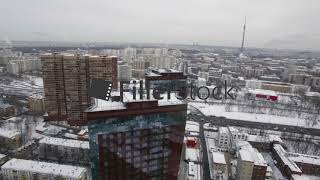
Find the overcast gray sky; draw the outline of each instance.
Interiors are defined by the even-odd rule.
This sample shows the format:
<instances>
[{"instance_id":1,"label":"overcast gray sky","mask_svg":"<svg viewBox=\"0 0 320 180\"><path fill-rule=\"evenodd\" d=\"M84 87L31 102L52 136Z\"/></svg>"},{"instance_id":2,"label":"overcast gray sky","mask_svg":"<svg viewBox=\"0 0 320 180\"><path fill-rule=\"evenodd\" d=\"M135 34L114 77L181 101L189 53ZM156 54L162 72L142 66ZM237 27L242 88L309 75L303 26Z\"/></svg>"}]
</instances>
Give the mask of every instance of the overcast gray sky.
<instances>
[{"instance_id":1,"label":"overcast gray sky","mask_svg":"<svg viewBox=\"0 0 320 180\"><path fill-rule=\"evenodd\" d=\"M246 46L253 47L308 49L320 50L320 0L314 0L0 0L0 38L14 40L36 40L77 41L136 42L167 43L188 43L197 42L201 44L233 46L240 46L241 42L242 27L244 22L244 17L247 16L247 27Z\"/></svg>"}]
</instances>

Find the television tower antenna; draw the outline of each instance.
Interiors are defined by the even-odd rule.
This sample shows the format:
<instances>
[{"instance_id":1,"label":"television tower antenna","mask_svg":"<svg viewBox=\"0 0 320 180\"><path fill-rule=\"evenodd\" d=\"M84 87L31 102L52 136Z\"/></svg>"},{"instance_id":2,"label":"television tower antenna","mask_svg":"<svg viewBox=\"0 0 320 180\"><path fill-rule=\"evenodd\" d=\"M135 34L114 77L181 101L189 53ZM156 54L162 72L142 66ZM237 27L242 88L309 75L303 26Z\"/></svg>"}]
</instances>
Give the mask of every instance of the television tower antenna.
<instances>
[{"instance_id":1,"label":"television tower antenna","mask_svg":"<svg viewBox=\"0 0 320 180\"><path fill-rule=\"evenodd\" d=\"M244 49L244 43L246 28L246 15L245 17L245 22L243 28L242 41L240 52L242 53Z\"/></svg>"}]
</instances>

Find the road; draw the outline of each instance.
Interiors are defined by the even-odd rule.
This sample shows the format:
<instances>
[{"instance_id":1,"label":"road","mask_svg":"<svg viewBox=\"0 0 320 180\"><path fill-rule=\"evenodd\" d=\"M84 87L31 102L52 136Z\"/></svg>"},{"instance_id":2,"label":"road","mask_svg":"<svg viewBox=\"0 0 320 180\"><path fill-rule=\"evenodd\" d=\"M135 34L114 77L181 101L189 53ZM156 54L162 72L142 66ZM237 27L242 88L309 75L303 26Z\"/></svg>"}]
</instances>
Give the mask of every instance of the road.
<instances>
[{"instance_id":1,"label":"road","mask_svg":"<svg viewBox=\"0 0 320 180\"><path fill-rule=\"evenodd\" d=\"M190 118L197 119L205 119L200 122L207 123L211 123L218 126L234 126L250 128L254 128L268 130L275 130L285 132L298 133L305 134L313 136L320 136L320 131L319 129L300 127L302 126L293 126L277 124L267 123L248 121L234 119L230 119L223 117L209 116L205 116L200 110L199 113L195 113L189 114ZM190 104L189 107L193 107Z\"/></svg>"}]
</instances>

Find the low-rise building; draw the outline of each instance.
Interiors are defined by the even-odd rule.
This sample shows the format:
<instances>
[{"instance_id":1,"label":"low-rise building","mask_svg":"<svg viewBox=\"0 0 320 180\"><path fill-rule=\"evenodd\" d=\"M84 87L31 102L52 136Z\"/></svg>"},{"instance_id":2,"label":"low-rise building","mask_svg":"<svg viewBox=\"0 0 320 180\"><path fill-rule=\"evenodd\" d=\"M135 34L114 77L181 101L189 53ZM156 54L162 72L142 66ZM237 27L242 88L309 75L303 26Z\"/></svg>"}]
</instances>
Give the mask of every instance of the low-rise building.
<instances>
[{"instance_id":1,"label":"low-rise building","mask_svg":"<svg viewBox=\"0 0 320 180\"><path fill-rule=\"evenodd\" d=\"M38 94L33 94L35 95L30 96L28 100L29 105L29 109L32 113L39 114L43 114L45 111L45 107L44 100L43 96Z\"/></svg>"},{"instance_id":2,"label":"low-rise building","mask_svg":"<svg viewBox=\"0 0 320 180\"><path fill-rule=\"evenodd\" d=\"M72 163L74 162L82 164L87 164L89 160L88 154L89 150L89 142L85 141L74 140L68 139L49 137L47 136L45 137L39 141L39 156L41 159L50 160L54 160L68 162Z\"/></svg>"},{"instance_id":3,"label":"low-rise building","mask_svg":"<svg viewBox=\"0 0 320 180\"><path fill-rule=\"evenodd\" d=\"M200 151L200 149L198 148L190 148L186 147L185 152L186 150L185 155L185 160L187 160L189 162L197 162L197 163L201 162Z\"/></svg>"},{"instance_id":4,"label":"low-rise building","mask_svg":"<svg viewBox=\"0 0 320 180\"><path fill-rule=\"evenodd\" d=\"M1 171L1 166L8 160L8 156L4 155L5 154L0 154L0 179L2 180L3 178Z\"/></svg>"},{"instance_id":5,"label":"low-rise building","mask_svg":"<svg viewBox=\"0 0 320 180\"><path fill-rule=\"evenodd\" d=\"M311 175L303 174L299 175L297 174L293 174L290 179L291 180L319 180L320 178L320 177Z\"/></svg>"},{"instance_id":6,"label":"low-rise building","mask_svg":"<svg viewBox=\"0 0 320 180\"><path fill-rule=\"evenodd\" d=\"M251 180L265 180L267 171L267 164L262 155L259 151L251 146L248 142L244 141L238 141L240 142L236 144L238 150L237 155L238 155L237 168L237 175L239 179L240 180Z\"/></svg>"},{"instance_id":7,"label":"low-rise building","mask_svg":"<svg viewBox=\"0 0 320 180\"><path fill-rule=\"evenodd\" d=\"M248 139L248 133L242 132L240 132L237 128L229 126L228 128L230 135L230 147L233 148L234 148L237 142L242 141L247 141Z\"/></svg>"},{"instance_id":8,"label":"low-rise building","mask_svg":"<svg viewBox=\"0 0 320 180\"><path fill-rule=\"evenodd\" d=\"M249 151L244 150L240 150L239 153L239 155L237 163L237 178L240 180L251 180L253 172L254 161L253 160Z\"/></svg>"},{"instance_id":9,"label":"low-rise building","mask_svg":"<svg viewBox=\"0 0 320 180\"><path fill-rule=\"evenodd\" d=\"M268 82L264 81L261 86L261 89L268 90L270 90L278 92L287 93L291 93L292 89L291 84L278 82Z\"/></svg>"},{"instance_id":10,"label":"low-rise building","mask_svg":"<svg viewBox=\"0 0 320 180\"><path fill-rule=\"evenodd\" d=\"M12 150L17 148L21 146L22 144L22 140L21 133L15 130L11 130L2 128L0 128L0 145L1 143L0 149L3 148L7 150Z\"/></svg>"},{"instance_id":11,"label":"low-rise building","mask_svg":"<svg viewBox=\"0 0 320 180\"><path fill-rule=\"evenodd\" d=\"M209 76L220 77L222 76L222 69L216 68L210 68L209 71Z\"/></svg>"},{"instance_id":12,"label":"low-rise building","mask_svg":"<svg viewBox=\"0 0 320 180\"><path fill-rule=\"evenodd\" d=\"M246 84L245 87L249 89L260 89L262 84L263 83L259 80L253 79L249 79L251 80L246 80Z\"/></svg>"},{"instance_id":13,"label":"low-rise building","mask_svg":"<svg viewBox=\"0 0 320 180\"><path fill-rule=\"evenodd\" d=\"M295 74L290 74L289 77L289 81L290 83L299 84L310 85L312 76L308 74L304 73L293 73Z\"/></svg>"},{"instance_id":14,"label":"low-rise building","mask_svg":"<svg viewBox=\"0 0 320 180\"><path fill-rule=\"evenodd\" d=\"M301 169L302 173L307 174L316 175L320 176L320 156L307 155L307 154L294 153L288 152L287 155L290 160L296 163L299 168Z\"/></svg>"},{"instance_id":15,"label":"low-rise building","mask_svg":"<svg viewBox=\"0 0 320 180\"><path fill-rule=\"evenodd\" d=\"M186 121L186 125L185 130L187 135L192 136L198 136L200 132L200 126L198 122L190 121Z\"/></svg>"},{"instance_id":16,"label":"low-rise building","mask_svg":"<svg viewBox=\"0 0 320 180\"><path fill-rule=\"evenodd\" d=\"M291 177L291 175L296 174L301 175L302 173L301 169L298 167L296 163L295 163L287 157L287 153L284 149L280 144L274 144L272 151L274 159L276 160L277 164L276 164L278 167L283 173L285 175L288 177Z\"/></svg>"},{"instance_id":17,"label":"low-rise building","mask_svg":"<svg viewBox=\"0 0 320 180\"><path fill-rule=\"evenodd\" d=\"M14 106L13 106L9 104L4 104L0 102L0 117L6 117L15 115L15 110Z\"/></svg>"},{"instance_id":18,"label":"low-rise building","mask_svg":"<svg viewBox=\"0 0 320 180\"><path fill-rule=\"evenodd\" d=\"M252 98L256 100L264 100L276 102L278 100L278 96L275 92L271 90L256 89L254 90L249 90L249 93Z\"/></svg>"},{"instance_id":19,"label":"low-rise building","mask_svg":"<svg viewBox=\"0 0 320 180\"><path fill-rule=\"evenodd\" d=\"M25 180L48 179L83 180L87 180L87 172L86 168L74 166L51 163L38 161L18 159L15 158L8 161L3 165L1 167L1 171L3 175L3 180L13 180L20 179Z\"/></svg>"},{"instance_id":20,"label":"low-rise building","mask_svg":"<svg viewBox=\"0 0 320 180\"><path fill-rule=\"evenodd\" d=\"M202 178L201 172L201 168L200 164L197 164L193 162L189 162L188 165L188 169L187 180L201 180Z\"/></svg>"},{"instance_id":21,"label":"low-rise building","mask_svg":"<svg viewBox=\"0 0 320 180\"><path fill-rule=\"evenodd\" d=\"M8 156L4 155L5 154L0 154L0 166L1 166L8 160Z\"/></svg>"},{"instance_id":22,"label":"low-rise building","mask_svg":"<svg viewBox=\"0 0 320 180\"><path fill-rule=\"evenodd\" d=\"M212 179L217 180L224 180L228 179L227 166L224 154L220 152L211 152L212 157L208 160L213 162L210 170L211 172Z\"/></svg>"}]
</instances>

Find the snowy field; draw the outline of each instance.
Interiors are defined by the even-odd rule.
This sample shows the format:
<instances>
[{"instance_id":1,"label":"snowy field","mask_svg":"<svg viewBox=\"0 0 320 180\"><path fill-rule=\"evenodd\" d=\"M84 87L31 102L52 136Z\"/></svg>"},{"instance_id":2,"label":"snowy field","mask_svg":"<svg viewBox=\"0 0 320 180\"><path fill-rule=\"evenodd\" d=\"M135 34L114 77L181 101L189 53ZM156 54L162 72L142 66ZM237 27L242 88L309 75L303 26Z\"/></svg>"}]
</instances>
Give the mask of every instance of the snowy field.
<instances>
[{"instance_id":1,"label":"snowy field","mask_svg":"<svg viewBox=\"0 0 320 180\"><path fill-rule=\"evenodd\" d=\"M310 127L318 129L320 129L320 125L319 123L313 126L309 126L306 120L306 119L294 117L279 116L275 115L263 114L249 113L233 111L234 112L227 112L226 109L226 105L210 104L191 102L187 103L193 106L198 109L204 114L207 116L211 116L224 117L230 119L242 120L247 121L257 122L268 123L286 125L304 127Z\"/></svg>"},{"instance_id":2,"label":"snowy field","mask_svg":"<svg viewBox=\"0 0 320 180\"><path fill-rule=\"evenodd\" d=\"M19 95L27 96L28 97L32 95L33 94L39 94L43 93L43 79L40 77L26 75L21 78L6 78L9 79L10 82L6 81L0 81L0 92L2 92L6 94Z\"/></svg>"}]
</instances>

